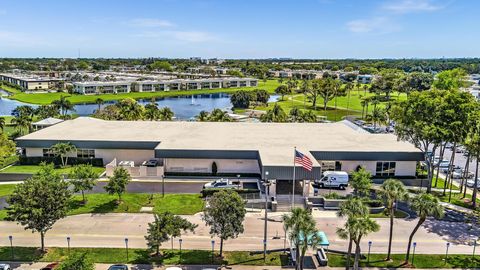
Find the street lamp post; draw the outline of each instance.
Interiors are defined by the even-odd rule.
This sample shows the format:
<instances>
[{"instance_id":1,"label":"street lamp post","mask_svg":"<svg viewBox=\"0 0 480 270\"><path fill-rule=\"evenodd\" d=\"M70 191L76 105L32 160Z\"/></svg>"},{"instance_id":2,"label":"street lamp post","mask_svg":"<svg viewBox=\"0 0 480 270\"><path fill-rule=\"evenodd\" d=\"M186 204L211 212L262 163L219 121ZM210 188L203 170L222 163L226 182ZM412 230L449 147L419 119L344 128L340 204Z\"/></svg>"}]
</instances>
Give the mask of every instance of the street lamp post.
<instances>
[{"instance_id":1,"label":"street lamp post","mask_svg":"<svg viewBox=\"0 0 480 270\"><path fill-rule=\"evenodd\" d=\"M475 258L475 254L477 242L477 238L472 238L473 242L473 250L472 257Z\"/></svg>"},{"instance_id":2,"label":"street lamp post","mask_svg":"<svg viewBox=\"0 0 480 270\"><path fill-rule=\"evenodd\" d=\"M70 256L70 242L71 238L69 237L67 237L66 239L67 241L67 245L68 253Z\"/></svg>"},{"instance_id":3,"label":"street lamp post","mask_svg":"<svg viewBox=\"0 0 480 270\"><path fill-rule=\"evenodd\" d=\"M417 243L415 242L413 243L413 247L412 262L412 267L414 265L415 253Z\"/></svg>"},{"instance_id":4,"label":"street lamp post","mask_svg":"<svg viewBox=\"0 0 480 270\"><path fill-rule=\"evenodd\" d=\"M265 207L264 226L264 237L263 241L264 247L263 257L264 261L266 260L267 244L266 246L267 240L267 230L268 210L268 199L267 190L268 190L271 183L268 179L269 172L267 170L265 173L265 180L263 184L264 185L265 195Z\"/></svg>"},{"instance_id":5,"label":"street lamp post","mask_svg":"<svg viewBox=\"0 0 480 270\"><path fill-rule=\"evenodd\" d=\"M447 242L446 247L445 263L446 264L447 263L448 255L450 244L451 243Z\"/></svg>"},{"instance_id":6,"label":"street lamp post","mask_svg":"<svg viewBox=\"0 0 480 270\"><path fill-rule=\"evenodd\" d=\"M368 244L368 250L367 261L367 265L369 265L370 259L370 254L372 243L372 241L369 241Z\"/></svg>"},{"instance_id":7,"label":"street lamp post","mask_svg":"<svg viewBox=\"0 0 480 270\"><path fill-rule=\"evenodd\" d=\"M179 251L180 249L179 259L180 265L182 262L182 241L183 241L181 237L179 240Z\"/></svg>"},{"instance_id":8,"label":"street lamp post","mask_svg":"<svg viewBox=\"0 0 480 270\"><path fill-rule=\"evenodd\" d=\"M9 235L11 236L8 237L10 242L11 256L11 260L14 260L14 256L13 243L13 236Z\"/></svg>"},{"instance_id":9,"label":"street lamp post","mask_svg":"<svg viewBox=\"0 0 480 270\"><path fill-rule=\"evenodd\" d=\"M125 238L126 253L127 263L129 259L128 248L128 238Z\"/></svg>"},{"instance_id":10,"label":"street lamp post","mask_svg":"<svg viewBox=\"0 0 480 270\"><path fill-rule=\"evenodd\" d=\"M214 251L215 241L213 240L211 240L212 250L212 264L214 264Z\"/></svg>"}]
</instances>

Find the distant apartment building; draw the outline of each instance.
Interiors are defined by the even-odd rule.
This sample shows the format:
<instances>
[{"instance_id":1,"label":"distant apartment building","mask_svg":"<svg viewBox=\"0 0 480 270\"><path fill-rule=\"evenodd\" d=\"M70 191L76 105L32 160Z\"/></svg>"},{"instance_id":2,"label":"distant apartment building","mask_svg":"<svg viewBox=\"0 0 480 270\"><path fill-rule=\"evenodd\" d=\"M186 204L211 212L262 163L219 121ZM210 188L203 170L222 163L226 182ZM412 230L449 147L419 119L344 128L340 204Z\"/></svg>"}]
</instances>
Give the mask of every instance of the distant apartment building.
<instances>
[{"instance_id":1,"label":"distant apartment building","mask_svg":"<svg viewBox=\"0 0 480 270\"><path fill-rule=\"evenodd\" d=\"M250 78L223 78L215 79L202 79L190 80L186 79L166 80L160 80L156 81L152 80L146 81L127 81L105 82L92 81L88 82L77 82L73 83L75 92L83 94L121 93L136 92L153 92L164 91L187 90L210 89L228 88L237 87L256 87L258 84L258 80Z\"/></svg>"},{"instance_id":2,"label":"distant apartment building","mask_svg":"<svg viewBox=\"0 0 480 270\"><path fill-rule=\"evenodd\" d=\"M60 88L63 81L57 78L53 78L36 76L32 75L14 74L0 74L0 81L3 81L20 86L23 91L47 90L56 88Z\"/></svg>"}]
</instances>

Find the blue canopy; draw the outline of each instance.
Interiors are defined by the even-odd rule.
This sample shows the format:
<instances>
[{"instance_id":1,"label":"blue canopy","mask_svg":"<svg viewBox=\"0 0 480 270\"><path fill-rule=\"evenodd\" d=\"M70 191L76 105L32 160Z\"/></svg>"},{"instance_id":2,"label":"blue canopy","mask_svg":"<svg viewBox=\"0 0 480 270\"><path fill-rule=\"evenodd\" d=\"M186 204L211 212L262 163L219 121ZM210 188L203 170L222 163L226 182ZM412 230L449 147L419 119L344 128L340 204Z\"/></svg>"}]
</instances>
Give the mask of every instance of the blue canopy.
<instances>
[{"instance_id":1,"label":"blue canopy","mask_svg":"<svg viewBox=\"0 0 480 270\"><path fill-rule=\"evenodd\" d=\"M322 231L318 231L317 234L317 238L318 236L321 240L321 241L318 246L329 246L329 242L327 237L325 233ZM304 241L304 237L303 233L301 233L298 240L300 241ZM307 241L310 242L313 236L313 234L311 234L307 236Z\"/></svg>"}]
</instances>

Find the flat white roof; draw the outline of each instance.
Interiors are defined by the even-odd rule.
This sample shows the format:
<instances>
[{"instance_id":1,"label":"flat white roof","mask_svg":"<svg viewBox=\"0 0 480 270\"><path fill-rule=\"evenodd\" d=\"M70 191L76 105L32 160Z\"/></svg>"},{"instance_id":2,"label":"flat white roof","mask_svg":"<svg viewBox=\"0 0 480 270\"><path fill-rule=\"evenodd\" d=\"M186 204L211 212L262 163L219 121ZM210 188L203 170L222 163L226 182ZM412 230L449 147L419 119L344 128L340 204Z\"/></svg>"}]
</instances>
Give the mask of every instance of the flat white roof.
<instances>
[{"instance_id":1,"label":"flat white roof","mask_svg":"<svg viewBox=\"0 0 480 270\"><path fill-rule=\"evenodd\" d=\"M392 134L374 134L358 132L342 122L330 123L262 123L240 122L192 122L130 121L108 121L86 117L80 117L73 120L69 120L16 139L20 141L72 141L131 142L159 142L155 149L168 150L241 150L259 151L263 166L290 166L293 161L293 149L296 145L298 150L312 157L309 151L375 152L414 153L420 152L409 142L398 141L396 136Z\"/></svg>"}]
</instances>

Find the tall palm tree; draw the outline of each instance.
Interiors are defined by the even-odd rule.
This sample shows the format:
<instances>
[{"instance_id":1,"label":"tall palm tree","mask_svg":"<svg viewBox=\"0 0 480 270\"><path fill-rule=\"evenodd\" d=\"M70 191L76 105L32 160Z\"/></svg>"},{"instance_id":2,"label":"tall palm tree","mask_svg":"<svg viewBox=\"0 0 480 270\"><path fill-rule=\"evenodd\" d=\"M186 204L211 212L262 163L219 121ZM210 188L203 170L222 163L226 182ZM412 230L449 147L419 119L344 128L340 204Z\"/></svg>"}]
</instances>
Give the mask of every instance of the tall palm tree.
<instances>
[{"instance_id":1,"label":"tall palm tree","mask_svg":"<svg viewBox=\"0 0 480 270\"><path fill-rule=\"evenodd\" d=\"M151 121L156 120L158 120L160 117L159 113L160 111L156 102L151 102L145 105L145 107L144 118Z\"/></svg>"},{"instance_id":2,"label":"tall palm tree","mask_svg":"<svg viewBox=\"0 0 480 270\"><path fill-rule=\"evenodd\" d=\"M282 216L284 227L288 233L288 237L291 243L295 245L296 258L298 263L295 265L295 269L303 270L303 264L305 253L309 245L309 236L317 236L317 231L315 227L316 223L311 214L307 209L299 208L293 208L290 213ZM317 240L312 242L318 242Z\"/></svg>"},{"instance_id":3,"label":"tall palm tree","mask_svg":"<svg viewBox=\"0 0 480 270\"><path fill-rule=\"evenodd\" d=\"M367 216L363 216L359 218L352 218L347 221L348 226L353 233L354 237L354 241L356 245L355 253L354 270L359 270L359 263L361 252L360 247L362 238L370 233L379 231L380 227L377 222L371 219Z\"/></svg>"},{"instance_id":4,"label":"tall palm tree","mask_svg":"<svg viewBox=\"0 0 480 270\"><path fill-rule=\"evenodd\" d=\"M350 104L351 90L352 90L354 86L353 83L349 82L345 85L345 90L347 94L347 111L349 111Z\"/></svg>"},{"instance_id":5,"label":"tall palm tree","mask_svg":"<svg viewBox=\"0 0 480 270\"><path fill-rule=\"evenodd\" d=\"M70 101L66 99L66 97L62 95L59 100L53 100L51 104L55 106L60 110L62 115L64 116L66 115L68 111L72 111L74 110L74 106Z\"/></svg>"},{"instance_id":6,"label":"tall palm tree","mask_svg":"<svg viewBox=\"0 0 480 270\"><path fill-rule=\"evenodd\" d=\"M259 118L263 122L285 122L288 120L288 116L287 115L281 106L276 103L275 103L272 109L267 110L267 112Z\"/></svg>"},{"instance_id":7,"label":"tall palm tree","mask_svg":"<svg viewBox=\"0 0 480 270\"><path fill-rule=\"evenodd\" d=\"M196 117L197 120L201 122L203 122L208 121L209 113L206 111L200 111L200 112Z\"/></svg>"},{"instance_id":8,"label":"tall palm tree","mask_svg":"<svg viewBox=\"0 0 480 270\"><path fill-rule=\"evenodd\" d=\"M61 143L57 143L51 147L51 151L55 154L54 155L61 158L62 166L65 167L68 163L68 154L73 152L76 151L76 146L68 142L67 143L63 143L59 142Z\"/></svg>"},{"instance_id":9,"label":"tall palm tree","mask_svg":"<svg viewBox=\"0 0 480 270\"><path fill-rule=\"evenodd\" d=\"M101 104L102 105L104 104L104 100L100 98L97 98L95 101L95 102L98 106L98 110L99 112L101 108Z\"/></svg>"},{"instance_id":10,"label":"tall palm tree","mask_svg":"<svg viewBox=\"0 0 480 270\"><path fill-rule=\"evenodd\" d=\"M11 120L11 123L19 133L23 135L28 133L31 131L32 127L32 118L25 116L17 116Z\"/></svg>"},{"instance_id":11,"label":"tall palm tree","mask_svg":"<svg viewBox=\"0 0 480 270\"><path fill-rule=\"evenodd\" d=\"M164 107L159 110L159 112L160 120L165 121L171 121L173 119L174 113L169 107Z\"/></svg>"},{"instance_id":12,"label":"tall palm tree","mask_svg":"<svg viewBox=\"0 0 480 270\"><path fill-rule=\"evenodd\" d=\"M126 98L117 103L116 106L119 108L122 121L123 120L131 120L129 121L139 120L143 118L144 107L135 100L130 98Z\"/></svg>"},{"instance_id":13,"label":"tall palm tree","mask_svg":"<svg viewBox=\"0 0 480 270\"><path fill-rule=\"evenodd\" d=\"M389 240L387 256L386 260L388 261L391 260L391 249L392 245L393 231L395 211L395 203L398 201L403 201L408 199L408 192L403 183L398 180L394 179L388 179L381 185L380 194L384 201L389 212L390 217L390 223Z\"/></svg>"},{"instance_id":14,"label":"tall palm tree","mask_svg":"<svg viewBox=\"0 0 480 270\"><path fill-rule=\"evenodd\" d=\"M5 117L0 117L0 128L2 131L2 133L6 124L6 122Z\"/></svg>"},{"instance_id":15,"label":"tall palm tree","mask_svg":"<svg viewBox=\"0 0 480 270\"><path fill-rule=\"evenodd\" d=\"M337 214L340 217L347 217L347 219L351 219L358 218L362 216L367 216L369 212L368 208L363 202L360 198L353 197L340 204L340 208ZM341 238L349 241L347 253L346 264L346 270L348 270L350 266L350 260L354 238L354 232L349 229L351 228L346 225L344 229L338 228L337 233Z\"/></svg>"},{"instance_id":16,"label":"tall palm tree","mask_svg":"<svg viewBox=\"0 0 480 270\"><path fill-rule=\"evenodd\" d=\"M440 203L439 199L431 194L426 193L422 193L412 199L411 203L411 207L417 214L419 219L416 225L410 235L409 238L405 260L405 264L409 262L410 251L413 238L415 234L418 230L420 226L424 223L427 217L432 217L439 218L443 217L444 213L444 208Z\"/></svg>"}]
</instances>

